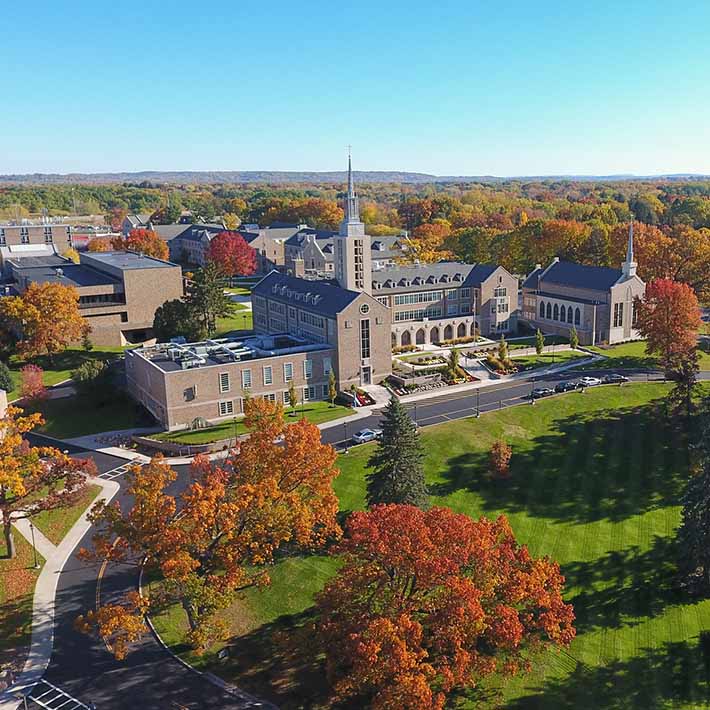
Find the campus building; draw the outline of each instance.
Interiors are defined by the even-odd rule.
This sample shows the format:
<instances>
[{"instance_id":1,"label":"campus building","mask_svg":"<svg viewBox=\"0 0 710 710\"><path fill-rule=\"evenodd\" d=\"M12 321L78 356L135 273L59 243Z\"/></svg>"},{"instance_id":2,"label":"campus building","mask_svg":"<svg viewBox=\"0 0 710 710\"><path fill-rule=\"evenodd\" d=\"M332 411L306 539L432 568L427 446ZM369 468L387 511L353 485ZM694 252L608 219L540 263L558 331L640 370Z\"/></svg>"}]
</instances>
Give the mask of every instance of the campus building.
<instances>
[{"instance_id":1,"label":"campus building","mask_svg":"<svg viewBox=\"0 0 710 710\"><path fill-rule=\"evenodd\" d=\"M121 346L149 341L153 338L153 322L156 309L166 301L181 298L183 294L183 281L180 266L134 252L81 253L79 265L58 256L26 258L7 261L12 291L22 294L31 283L58 283L76 288L79 294L79 310L91 327L90 339L95 346Z\"/></svg>"},{"instance_id":2,"label":"campus building","mask_svg":"<svg viewBox=\"0 0 710 710\"><path fill-rule=\"evenodd\" d=\"M590 345L601 343L612 344L641 338L636 328L636 301L644 296L645 284L636 273L637 265L634 260L632 223L629 233L626 258L619 269L589 266L554 259L545 269L539 264L522 285L522 317L531 325L545 333L551 333L568 336L573 326L577 331L580 343Z\"/></svg>"}]
</instances>

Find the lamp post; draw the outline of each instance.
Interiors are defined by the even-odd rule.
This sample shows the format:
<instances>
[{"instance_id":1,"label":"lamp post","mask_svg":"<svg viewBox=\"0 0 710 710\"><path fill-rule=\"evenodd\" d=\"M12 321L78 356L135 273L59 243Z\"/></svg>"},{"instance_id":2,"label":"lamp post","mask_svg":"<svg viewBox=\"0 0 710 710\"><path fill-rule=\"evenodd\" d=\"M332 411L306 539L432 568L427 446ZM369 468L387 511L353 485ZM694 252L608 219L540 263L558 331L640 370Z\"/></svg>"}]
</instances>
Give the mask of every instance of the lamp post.
<instances>
[{"instance_id":1,"label":"lamp post","mask_svg":"<svg viewBox=\"0 0 710 710\"><path fill-rule=\"evenodd\" d=\"M343 422L344 434L344 453L348 453L348 445L347 426L347 422Z\"/></svg>"},{"instance_id":2,"label":"lamp post","mask_svg":"<svg viewBox=\"0 0 710 710\"><path fill-rule=\"evenodd\" d=\"M535 378L533 377L532 376L531 381L530 403L533 407L535 404L535 399L533 395L534 386Z\"/></svg>"},{"instance_id":3,"label":"lamp post","mask_svg":"<svg viewBox=\"0 0 710 710\"><path fill-rule=\"evenodd\" d=\"M480 389L478 386L476 389L476 418L480 418L481 413L480 410Z\"/></svg>"},{"instance_id":4,"label":"lamp post","mask_svg":"<svg viewBox=\"0 0 710 710\"><path fill-rule=\"evenodd\" d=\"M34 561L34 568L37 569L40 567L37 556L37 552L35 543L34 526L30 520L29 525L31 533L31 539L33 551Z\"/></svg>"}]
</instances>

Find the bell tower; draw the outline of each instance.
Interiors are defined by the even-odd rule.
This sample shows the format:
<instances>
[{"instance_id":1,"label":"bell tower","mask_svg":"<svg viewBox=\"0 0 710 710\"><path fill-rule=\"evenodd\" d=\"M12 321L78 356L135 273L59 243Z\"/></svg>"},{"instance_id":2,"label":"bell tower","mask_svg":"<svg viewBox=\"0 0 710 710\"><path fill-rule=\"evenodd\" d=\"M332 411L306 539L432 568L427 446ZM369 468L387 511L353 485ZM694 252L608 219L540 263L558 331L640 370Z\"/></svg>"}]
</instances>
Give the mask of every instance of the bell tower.
<instances>
[{"instance_id":1,"label":"bell tower","mask_svg":"<svg viewBox=\"0 0 710 710\"><path fill-rule=\"evenodd\" d=\"M636 275L637 268L637 264L634 260L633 226L633 219L630 224L627 247L626 258L622 265L622 272L625 278L628 279Z\"/></svg>"},{"instance_id":2,"label":"bell tower","mask_svg":"<svg viewBox=\"0 0 710 710\"><path fill-rule=\"evenodd\" d=\"M347 194L344 200L344 218L340 226L338 234L334 238L335 275L340 286L350 290L365 292L370 294L372 289L371 244L370 238L365 232L365 224L360 221L359 210L359 199L355 192L350 152L348 158L348 185Z\"/></svg>"}]
</instances>

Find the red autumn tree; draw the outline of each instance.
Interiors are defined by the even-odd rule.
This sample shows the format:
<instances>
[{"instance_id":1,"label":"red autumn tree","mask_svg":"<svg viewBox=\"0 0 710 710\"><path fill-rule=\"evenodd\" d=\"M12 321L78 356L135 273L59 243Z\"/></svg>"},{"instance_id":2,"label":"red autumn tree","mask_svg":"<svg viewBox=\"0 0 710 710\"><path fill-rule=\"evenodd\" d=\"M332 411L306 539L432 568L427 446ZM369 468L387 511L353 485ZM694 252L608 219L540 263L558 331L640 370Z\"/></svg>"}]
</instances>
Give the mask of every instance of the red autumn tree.
<instances>
[{"instance_id":1,"label":"red autumn tree","mask_svg":"<svg viewBox=\"0 0 710 710\"><path fill-rule=\"evenodd\" d=\"M490 460L491 472L495 478L503 479L510 477L510 460L512 456L512 448L502 440L497 440L492 446L490 452Z\"/></svg>"},{"instance_id":2,"label":"red autumn tree","mask_svg":"<svg viewBox=\"0 0 710 710\"><path fill-rule=\"evenodd\" d=\"M33 364L29 364L22 367L20 371L20 393L22 398L28 402L32 403L36 403L47 398L48 393L43 381L43 371L41 367Z\"/></svg>"},{"instance_id":3,"label":"red autumn tree","mask_svg":"<svg viewBox=\"0 0 710 710\"><path fill-rule=\"evenodd\" d=\"M342 556L343 566L317 597L319 639L326 654L327 674L337 701L353 699L362 706L383 709L442 709L450 693L473 687L486 675L527 670L532 652L551 645L567 646L575 636L573 608L561 599L564 580L556 563L547 558L535 559L515 539L506 518L475 520L444 508L420 509L412 506L384 505L350 515L345 539L334 551Z\"/></svg>"},{"instance_id":4,"label":"red autumn tree","mask_svg":"<svg viewBox=\"0 0 710 710\"><path fill-rule=\"evenodd\" d=\"M167 245L154 231L147 229L134 229L129 232L128 237L118 236L113 238L111 242L113 249L120 251L129 251L138 252L162 260L168 260L169 256L169 249Z\"/></svg>"},{"instance_id":5,"label":"red autumn tree","mask_svg":"<svg viewBox=\"0 0 710 710\"><path fill-rule=\"evenodd\" d=\"M208 259L219 266L220 270L227 276L247 276L253 274L256 269L256 252L238 232L224 231L217 234L210 243L207 254Z\"/></svg>"},{"instance_id":6,"label":"red autumn tree","mask_svg":"<svg viewBox=\"0 0 710 710\"><path fill-rule=\"evenodd\" d=\"M319 428L304 420L286 426L281 405L257 399L247 401L245 423L251 436L224 461L212 462L202 456L195 459L192 469L193 482L180 497L168 492L177 475L160 457L131 473L128 493L134 504L124 512L119 505L98 505L93 508L90 519L99 526L92 551L82 550L79 556L86 561L107 560L123 562L146 559L146 566L164 579L160 590L146 600L127 597L76 619L78 629L117 639L113 652L118 657L126 654L128 644L143 632L142 615L147 609L176 604L185 611L189 631L185 639L200 652L226 632L216 612L230 605L239 591L248 587L270 583L265 566L272 562L275 553L282 544L316 547L341 532L336 519L338 503L331 484L337 474L335 450L321 443Z\"/></svg>"},{"instance_id":7,"label":"red autumn tree","mask_svg":"<svg viewBox=\"0 0 710 710\"><path fill-rule=\"evenodd\" d=\"M698 300L692 288L686 284L667 279L656 279L647 284L644 299L636 303L637 311L637 329L647 341L646 350L649 354L658 354L663 367L670 370L680 357L696 353L698 332L701 324L700 310Z\"/></svg>"}]
</instances>

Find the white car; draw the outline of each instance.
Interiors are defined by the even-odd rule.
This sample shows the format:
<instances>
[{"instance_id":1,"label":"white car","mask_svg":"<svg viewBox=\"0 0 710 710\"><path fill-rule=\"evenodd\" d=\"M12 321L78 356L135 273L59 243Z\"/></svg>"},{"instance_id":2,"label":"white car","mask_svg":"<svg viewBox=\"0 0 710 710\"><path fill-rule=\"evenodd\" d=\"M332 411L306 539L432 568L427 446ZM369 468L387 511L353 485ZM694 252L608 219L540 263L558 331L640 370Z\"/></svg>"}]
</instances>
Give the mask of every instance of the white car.
<instances>
[{"instance_id":1,"label":"white car","mask_svg":"<svg viewBox=\"0 0 710 710\"><path fill-rule=\"evenodd\" d=\"M601 379L594 377L587 376L580 378L578 382L580 386L587 387L599 385L602 383Z\"/></svg>"},{"instance_id":2,"label":"white car","mask_svg":"<svg viewBox=\"0 0 710 710\"><path fill-rule=\"evenodd\" d=\"M364 429L359 431L353 435L352 440L356 444L360 444L369 442L379 438L383 432L378 429Z\"/></svg>"}]
</instances>

